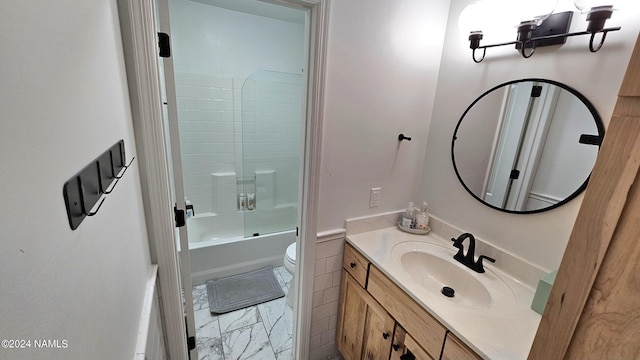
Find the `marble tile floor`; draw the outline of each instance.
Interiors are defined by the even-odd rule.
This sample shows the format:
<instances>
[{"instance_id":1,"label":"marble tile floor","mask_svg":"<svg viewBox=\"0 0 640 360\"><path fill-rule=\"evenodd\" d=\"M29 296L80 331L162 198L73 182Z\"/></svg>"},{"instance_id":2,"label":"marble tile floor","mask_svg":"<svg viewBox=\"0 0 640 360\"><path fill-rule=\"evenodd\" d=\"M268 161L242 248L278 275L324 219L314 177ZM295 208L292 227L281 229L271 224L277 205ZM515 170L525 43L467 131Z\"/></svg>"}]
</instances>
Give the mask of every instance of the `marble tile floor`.
<instances>
[{"instance_id":1,"label":"marble tile floor","mask_svg":"<svg viewBox=\"0 0 640 360\"><path fill-rule=\"evenodd\" d=\"M286 305L284 297L275 300L225 314L212 315L209 310L206 284L193 287L194 306L196 329L196 343L199 360L292 360L292 340L293 312L291 308ZM292 281L292 275L283 267L276 267L273 272L286 294Z\"/></svg>"}]
</instances>

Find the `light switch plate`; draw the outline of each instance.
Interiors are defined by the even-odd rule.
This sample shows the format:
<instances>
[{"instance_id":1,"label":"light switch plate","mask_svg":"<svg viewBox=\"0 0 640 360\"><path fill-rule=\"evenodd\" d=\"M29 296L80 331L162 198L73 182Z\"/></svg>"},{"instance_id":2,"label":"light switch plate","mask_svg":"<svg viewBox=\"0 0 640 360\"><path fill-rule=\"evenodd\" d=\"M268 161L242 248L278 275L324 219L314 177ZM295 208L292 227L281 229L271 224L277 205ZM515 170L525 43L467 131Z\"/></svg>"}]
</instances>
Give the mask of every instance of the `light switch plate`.
<instances>
[{"instance_id":1,"label":"light switch plate","mask_svg":"<svg viewBox=\"0 0 640 360\"><path fill-rule=\"evenodd\" d=\"M379 201L381 193L381 188L379 187L374 187L376 188L371 188L370 194L370 198L369 207L376 207L379 205Z\"/></svg>"}]
</instances>

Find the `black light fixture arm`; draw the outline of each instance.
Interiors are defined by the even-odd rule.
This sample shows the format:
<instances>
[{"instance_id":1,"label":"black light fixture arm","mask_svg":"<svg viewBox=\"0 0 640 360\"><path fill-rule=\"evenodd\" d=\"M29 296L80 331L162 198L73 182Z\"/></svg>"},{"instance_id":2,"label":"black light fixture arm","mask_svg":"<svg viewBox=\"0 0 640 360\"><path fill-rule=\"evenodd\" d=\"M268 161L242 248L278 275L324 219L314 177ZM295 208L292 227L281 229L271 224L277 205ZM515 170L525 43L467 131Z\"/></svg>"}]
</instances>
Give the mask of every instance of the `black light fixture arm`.
<instances>
[{"instance_id":1,"label":"black light fixture arm","mask_svg":"<svg viewBox=\"0 0 640 360\"><path fill-rule=\"evenodd\" d=\"M472 34L469 39L471 43L472 55L474 62L478 63L482 61L486 53L487 48L521 44L522 45L520 50L521 54L524 58L530 58L535 49L535 44L536 41L575 36L590 35L589 50L592 52L597 52L603 46L607 33L621 30L620 26L616 27L612 27L593 32L587 31L575 32L537 37L533 37L525 41L513 41L487 45L479 45L479 39L472 39ZM597 33L602 33L601 39L597 47L593 46L594 39ZM524 49L526 43L532 43L534 47L531 48L531 52L527 55ZM475 51L482 48L483 52L482 58L476 60ZM480 39L482 38L480 33Z\"/></svg>"},{"instance_id":2,"label":"black light fixture arm","mask_svg":"<svg viewBox=\"0 0 640 360\"><path fill-rule=\"evenodd\" d=\"M593 47L593 43L596 33L592 33L590 39L589 46L589 50L592 52L597 52L603 46L606 36L607 32L603 30L602 35L599 45L595 48ZM619 31L619 26L618 29Z\"/></svg>"}]
</instances>

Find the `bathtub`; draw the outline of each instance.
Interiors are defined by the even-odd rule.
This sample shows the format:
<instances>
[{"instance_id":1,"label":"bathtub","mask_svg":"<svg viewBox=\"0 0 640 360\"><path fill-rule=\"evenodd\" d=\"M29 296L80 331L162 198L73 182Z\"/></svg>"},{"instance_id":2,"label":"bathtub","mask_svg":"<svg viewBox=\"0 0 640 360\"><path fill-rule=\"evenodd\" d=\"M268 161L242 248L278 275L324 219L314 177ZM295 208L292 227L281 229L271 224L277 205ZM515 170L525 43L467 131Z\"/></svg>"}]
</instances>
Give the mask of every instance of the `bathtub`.
<instances>
[{"instance_id":1,"label":"bathtub","mask_svg":"<svg viewBox=\"0 0 640 360\"><path fill-rule=\"evenodd\" d=\"M211 213L200 214L187 220L189 240L189 249L191 265L191 272L193 285L200 285L211 279L237 274L257 269L267 265L282 266L284 255L288 246L296 240L295 230L284 231L255 236L246 237L242 234L244 217L251 214L251 212L239 212L223 215ZM295 206L277 211L295 211ZM261 214L268 218L274 214Z\"/></svg>"}]
</instances>

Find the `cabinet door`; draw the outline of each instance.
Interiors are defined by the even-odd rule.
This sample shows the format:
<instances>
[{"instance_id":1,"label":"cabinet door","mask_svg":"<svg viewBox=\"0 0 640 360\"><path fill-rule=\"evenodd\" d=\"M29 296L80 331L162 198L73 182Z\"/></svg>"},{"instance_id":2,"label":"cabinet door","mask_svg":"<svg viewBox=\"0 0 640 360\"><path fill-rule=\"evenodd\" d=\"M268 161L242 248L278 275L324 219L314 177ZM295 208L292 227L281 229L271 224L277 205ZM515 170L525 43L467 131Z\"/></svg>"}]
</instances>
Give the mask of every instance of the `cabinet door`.
<instances>
[{"instance_id":1,"label":"cabinet door","mask_svg":"<svg viewBox=\"0 0 640 360\"><path fill-rule=\"evenodd\" d=\"M389 359L393 337L393 333L395 322L388 314L371 296L367 294L367 307L365 325L365 329L363 349L363 359L372 360L385 359Z\"/></svg>"},{"instance_id":2,"label":"cabinet door","mask_svg":"<svg viewBox=\"0 0 640 360\"><path fill-rule=\"evenodd\" d=\"M416 360L433 360L433 357L425 350L419 345L415 339L408 334L406 334L404 344L406 351L410 351L414 356Z\"/></svg>"},{"instance_id":3,"label":"cabinet door","mask_svg":"<svg viewBox=\"0 0 640 360\"><path fill-rule=\"evenodd\" d=\"M441 359L444 360L481 360L481 358L472 350L463 343L455 336L451 332L447 332L442 354Z\"/></svg>"},{"instance_id":4,"label":"cabinet door","mask_svg":"<svg viewBox=\"0 0 640 360\"><path fill-rule=\"evenodd\" d=\"M400 357L406 353L406 348L404 344L405 340L406 332L398 323L396 326L394 333L394 337L392 345L392 349L390 357L390 360L400 360Z\"/></svg>"},{"instance_id":5,"label":"cabinet door","mask_svg":"<svg viewBox=\"0 0 640 360\"><path fill-rule=\"evenodd\" d=\"M388 359L393 335L394 321L378 303L363 289L353 277L343 270L342 277L338 324L336 343L345 360L354 360L369 359L373 360Z\"/></svg>"},{"instance_id":6,"label":"cabinet door","mask_svg":"<svg viewBox=\"0 0 640 360\"><path fill-rule=\"evenodd\" d=\"M343 269L342 274L338 324L336 339L337 346L345 360L357 360L361 359L365 320L365 316L367 308L363 295L367 295L360 285Z\"/></svg>"},{"instance_id":7,"label":"cabinet door","mask_svg":"<svg viewBox=\"0 0 640 360\"><path fill-rule=\"evenodd\" d=\"M417 360L433 360L433 358L420 346L418 344L400 325L396 323L396 325L390 360L414 359ZM414 357L406 356L402 357L410 352Z\"/></svg>"},{"instance_id":8,"label":"cabinet door","mask_svg":"<svg viewBox=\"0 0 640 360\"><path fill-rule=\"evenodd\" d=\"M408 294L389 279L379 270L373 264L369 270L367 290L386 310L417 342L421 348L427 351L433 358L437 358L441 351L446 332L446 328L443 326L420 305L411 298Z\"/></svg>"}]
</instances>

